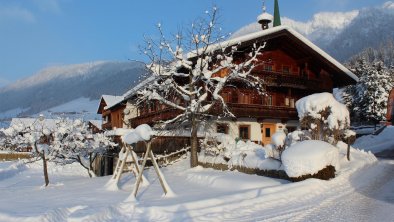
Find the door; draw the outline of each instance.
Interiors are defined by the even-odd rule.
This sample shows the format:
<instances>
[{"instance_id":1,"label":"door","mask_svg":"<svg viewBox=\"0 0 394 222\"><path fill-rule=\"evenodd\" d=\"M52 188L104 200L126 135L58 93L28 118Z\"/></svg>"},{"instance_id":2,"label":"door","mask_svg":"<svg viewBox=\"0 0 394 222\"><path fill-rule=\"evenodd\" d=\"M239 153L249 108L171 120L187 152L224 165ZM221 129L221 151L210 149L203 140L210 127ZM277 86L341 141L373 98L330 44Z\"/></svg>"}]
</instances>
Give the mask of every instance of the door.
<instances>
[{"instance_id":1,"label":"door","mask_svg":"<svg viewBox=\"0 0 394 222\"><path fill-rule=\"evenodd\" d=\"M263 122L261 131L262 133L262 141L264 145L266 145L270 143L272 138L272 136L276 131L276 124L274 123L264 123Z\"/></svg>"}]
</instances>

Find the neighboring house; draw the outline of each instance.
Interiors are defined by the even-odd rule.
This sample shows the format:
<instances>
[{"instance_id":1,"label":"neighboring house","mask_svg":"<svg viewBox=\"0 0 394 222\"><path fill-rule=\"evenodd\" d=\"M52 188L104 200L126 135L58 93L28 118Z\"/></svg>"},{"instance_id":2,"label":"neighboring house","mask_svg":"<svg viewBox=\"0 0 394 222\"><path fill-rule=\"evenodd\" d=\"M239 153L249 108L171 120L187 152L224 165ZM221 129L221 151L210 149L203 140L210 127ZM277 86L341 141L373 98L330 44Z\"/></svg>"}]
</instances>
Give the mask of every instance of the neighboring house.
<instances>
[{"instance_id":1,"label":"neighboring house","mask_svg":"<svg viewBox=\"0 0 394 222\"><path fill-rule=\"evenodd\" d=\"M256 91L241 86L224 88L221 94L233 114L236 118L215 120L207 124L205 131L209 134L216 132L230 134L234 139L238 138L265 144L269 143L273 134L277 131L287 130L292 131L299 127L298 116L295 106L297 100L310 94L325 92L332 92L334 87L341 87L355 83L359 80L355 75L340 63L296 31L286 26L280 26L269 28L267 24L269 16L263 13L260 17L263 30L220 43L219 47L223 46L230 47L236 45L239 52L234 60L245 59L251 50L253 44L262 44L266 41L266 46L262 54L258 59L258 65L251 73L265 80L268 96L260 96ZM158 121L171 119L179 115L180 111L168 107L158 102L155 104L140 104L134 118L125 119L133 127L146 123L152 125ZM129 103L133 104L133 99L137 90L131 90L131 93L124 95ZM218 73L218 75L226 75L226 73Z\"/></svg>"},{"instance_id":2,"label":"neighboring house","mask_svg":"<svg viewBox=\"0 0 394 222\"><path fill-rule=\"evenodd\" d=\"M394 88L393 88L390 93L388 100L387 108L387 112L386 119L387 119L386 124L389 125L393 125L394 127Z\"/></svg>"},{"instance_id":3,"label":"neighboring house","mask_svg":"<svg viewBox=\"0 0 394 222\"><path fill-rule=\"evenodd\" d=\"M117 128L123 128L124 124L123 119L123 112L126 107L126 105L124 102L124 98L123 96L119 96L103 95L100 100L100 102L97 113L102 115L102 130L111 130Z\"/></svg>"},{"instance_id":4,"label":"neighboring house","mask_svg":"<svg viewBox=\"0 0 394 222\"><path fill-rule=\"evenodd\" d=\"M89 120L88 122L89 128L92 132L93 133L98 133L102 132L102 121L100 120Z\"/></svg>"}]
</instances>

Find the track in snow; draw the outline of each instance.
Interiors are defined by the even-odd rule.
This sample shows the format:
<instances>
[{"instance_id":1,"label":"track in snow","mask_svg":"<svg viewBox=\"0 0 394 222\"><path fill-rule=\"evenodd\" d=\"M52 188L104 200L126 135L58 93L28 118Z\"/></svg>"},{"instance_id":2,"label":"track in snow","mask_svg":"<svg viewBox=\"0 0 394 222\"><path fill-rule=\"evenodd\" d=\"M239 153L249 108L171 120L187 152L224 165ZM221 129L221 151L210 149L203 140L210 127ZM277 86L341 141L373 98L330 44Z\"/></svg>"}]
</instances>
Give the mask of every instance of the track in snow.
<instances>
[{"instance_id":1,"label":"track in snow","mask_svg":"<svg viewBox=\"0 0 394 222\"><path fill-rule=\"evenodd\" d=\"M394 221L394 160L381 160L375 165L371 166L367 166L367 169L360 170L351 177L349 182L340 184L329 191L317 200L311 200L304 203L298 203L304 206L273 217L264 219L275 221L355 221L359 222L364 221L377 221L381 222L390 221Z\"/></svg>"}]
</instances>

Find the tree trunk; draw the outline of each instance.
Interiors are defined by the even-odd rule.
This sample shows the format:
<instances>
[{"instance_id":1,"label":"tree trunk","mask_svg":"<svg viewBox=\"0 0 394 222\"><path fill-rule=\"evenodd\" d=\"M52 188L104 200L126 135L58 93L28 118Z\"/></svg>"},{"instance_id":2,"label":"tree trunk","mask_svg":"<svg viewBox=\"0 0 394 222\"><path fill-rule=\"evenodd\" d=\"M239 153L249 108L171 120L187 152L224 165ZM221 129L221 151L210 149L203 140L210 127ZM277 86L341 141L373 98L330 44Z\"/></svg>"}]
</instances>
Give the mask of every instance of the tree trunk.
<instances>
[{"instance_id":1,"label":"tree trunk","mask_svg":"<svg viewBox=\"0 0 394 222\"><path fill-rule=\"evenodd\" d=\"M81 157L79 156L77 156L77 160L83 168L85 168L88 172L89 177L92 178L91 172L90 171L90 167L88 167L84 165Z\"/></svg>"},{"instance_id":2,"label":"tree trunk","mask_svg":"<svg viewBox=\"0 0 394 222\"><path fill-rule=\"evenodd\" d=\"M44 149L41 154L41 157L43 161L43 166L44 176L45 182L45 186L48 186L49 184L49 180L47 168L47 163Z\"/></svg>"},{"instance_id":3,"label":"tree trunk","mask_svg":"<svg viewBox=\"0 0 394 222\"><path fill-rule=\"evenodd\" d=\"M198 130L198 126L195 114L192 114L191 120L192 124L191 129L191 156L190 160L191 166L192 168L198 166L198 158L197 154L198 144L198 139L197 134Z\"/></svg>"}]
</instances>

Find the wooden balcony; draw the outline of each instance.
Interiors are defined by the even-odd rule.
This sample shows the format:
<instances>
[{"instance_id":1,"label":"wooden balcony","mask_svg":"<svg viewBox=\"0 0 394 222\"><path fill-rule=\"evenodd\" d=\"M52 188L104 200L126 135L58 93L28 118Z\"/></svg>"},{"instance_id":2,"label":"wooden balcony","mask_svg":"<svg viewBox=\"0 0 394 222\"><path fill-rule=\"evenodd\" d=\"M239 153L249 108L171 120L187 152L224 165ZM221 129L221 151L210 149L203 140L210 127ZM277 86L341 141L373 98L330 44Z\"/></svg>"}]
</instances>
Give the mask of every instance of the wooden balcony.
<instances>
[{"instance_id":1,"label":"wooden balcony","mask_svg":"<svg viewBox=\"0 0 394 222\"><path fill-rule=\"evenodd\" d=\"M302 77L298 75L294 74L285 74L280 72L266 71L254 71L253 74L258 76L263 79L267 85L267 86L276 87L285 87L303 89L317 90L321 90L324 85L322 81L317 79L309 79L306 77Z\"/></svg>"},{"instance_id":2,"label":"wooden balcony","mask_svg":"<svg viewBox=\"0 0 394 222\"><path fill-rule=\"evenodd\" d=\"M141 114L141 115L135 118L129 120L130 123L133 128L134 128L142 124L152 124L160 121L173 119L174 118L182 113L182 111L173 108L170 108L166 109L153 112Z\"/></svg>"},{"instance_id":3,"label":"wooden balcony","mask_svg":"<svg viewBox=\"0 0 394 222\"><path fill-rule=\"evenodd\" d=\"M270 106L251 104L237 104L229 103L231 104L227 104L231 112L238 118L246 118L269 119L279 119L287 121L288 120L298 120L298 116L297 112L295 108L286 107Z\"/></svg>"}]
</instances>

